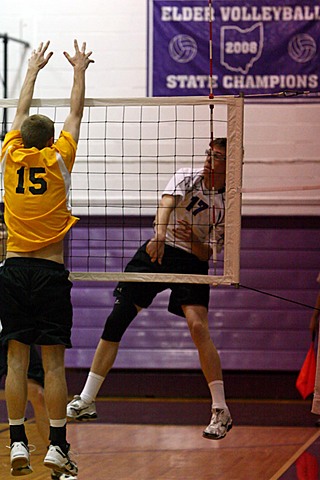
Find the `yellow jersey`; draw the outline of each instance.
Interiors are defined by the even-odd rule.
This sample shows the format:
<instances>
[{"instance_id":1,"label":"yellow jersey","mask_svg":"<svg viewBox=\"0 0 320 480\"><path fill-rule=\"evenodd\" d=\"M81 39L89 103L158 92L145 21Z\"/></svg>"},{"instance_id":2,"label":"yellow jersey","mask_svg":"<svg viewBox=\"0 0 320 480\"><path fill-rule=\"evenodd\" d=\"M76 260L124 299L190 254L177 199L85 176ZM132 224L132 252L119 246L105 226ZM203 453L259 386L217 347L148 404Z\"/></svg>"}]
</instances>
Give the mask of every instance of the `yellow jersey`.
<instances>
[{"instance_id":1,"label":"yellow jersey","mask_svg":"<svg viewBox=\"0 0 320 480\"><path fill-rule=\"evenodd\" d=\"M20 131L12 130L5 137L1 154L5 208L4 217L8 233L7 250L15 252L26 252L35 251L54 243L61 241L72 226L77 222L78 218L72 216L69 204L69 197L71 174L75 159L77 145L70 133L62 131L58 140L50 147L39 150L35 147L29 148L24 148Z\"/></svg>"}]
</instances>

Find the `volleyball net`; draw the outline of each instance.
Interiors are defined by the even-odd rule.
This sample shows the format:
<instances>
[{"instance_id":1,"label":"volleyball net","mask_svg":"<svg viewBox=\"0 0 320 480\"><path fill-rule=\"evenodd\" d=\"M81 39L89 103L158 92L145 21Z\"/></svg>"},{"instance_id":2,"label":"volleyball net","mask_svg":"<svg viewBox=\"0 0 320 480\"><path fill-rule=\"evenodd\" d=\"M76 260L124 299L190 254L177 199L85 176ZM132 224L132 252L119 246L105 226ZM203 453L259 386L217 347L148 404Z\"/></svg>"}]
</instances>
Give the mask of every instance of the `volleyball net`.
<instances>
[{"instance_id":1,"label":"volleyball net","mask_svg":"<svg viewBox=\"0 0 320 480\"><path fill-rule=\"evenodd\" d=\"M73 170L70 202L73 214L81 219L71 230L65 244L66 264L70 271L73 280L116 281L186 282L215 284L238 284L240 264L241 194L243 147L243 99L236 97L220 97L212 99L201 97L174 97L166 98L86 99L75 165ZM123 273L125 266L139 246L153 235L153 221L162 192L173 174L181 168L202 168L212 134L214 138L227 137L224 249L210 260L210 272L209 276L193 275L187 278L181 275ZM44 114L54 120L57 138L69 111L69 99L34 99L29 114ZM10 126L18 100L0 99L0 109L5 112Z\"/></svg>"}]
</instances>

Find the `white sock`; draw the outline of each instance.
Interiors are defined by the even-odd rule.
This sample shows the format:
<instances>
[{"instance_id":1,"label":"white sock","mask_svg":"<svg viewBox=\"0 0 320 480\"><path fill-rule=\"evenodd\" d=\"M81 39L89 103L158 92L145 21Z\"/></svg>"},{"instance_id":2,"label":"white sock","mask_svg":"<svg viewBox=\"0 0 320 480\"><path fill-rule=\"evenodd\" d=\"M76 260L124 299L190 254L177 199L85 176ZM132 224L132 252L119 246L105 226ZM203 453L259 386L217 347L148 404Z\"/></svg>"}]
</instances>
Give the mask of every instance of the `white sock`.
<instances>
[{"instance_id":1,"label":"white sock","mask_svg":"<svg viewBox=\"0 0 320 480\"><path fill-rule=\"evenodd\" d=\"M61 419L54 420L50 419L49 418L49 423L51 427L60 428L65 426L67 422L67 419L65 418Z\"/></svg>"},{"instance_id":2,"label":"white sock","mask_svg":"<svg viewBox=\"0 0 320 480\"><path fill-rule=\"evenodd\" d=\"M208 384L211 393L212 399L212 408L221 408L219 409L227 408L226 401L225 402L224 384L222 380L215 380L217 381L213 381Z\"/></svg>"},{"instance_id":3,"label":"white sock","mask_svg":"<svg viewBox=\"0 0 320 480\"><path fill-rule=\"evenodd\" d=\"M10 418L8 419L9 423L9 425L14 426L23 425L25 420L24 416L23 418L19 419L10 419Z\"/></svg>"},{"instance_id":4,"label":"white sock","mask_svg":"<svg viewBox=\"0 0 320 480\"><path fill-rule=\"evenodd\" d=\"M84 402L88 404L92 403L95 399L98 393L105 378L90 371L87 378L85 385L81 393L81 398Z\"/></svg>"}]
</instances>

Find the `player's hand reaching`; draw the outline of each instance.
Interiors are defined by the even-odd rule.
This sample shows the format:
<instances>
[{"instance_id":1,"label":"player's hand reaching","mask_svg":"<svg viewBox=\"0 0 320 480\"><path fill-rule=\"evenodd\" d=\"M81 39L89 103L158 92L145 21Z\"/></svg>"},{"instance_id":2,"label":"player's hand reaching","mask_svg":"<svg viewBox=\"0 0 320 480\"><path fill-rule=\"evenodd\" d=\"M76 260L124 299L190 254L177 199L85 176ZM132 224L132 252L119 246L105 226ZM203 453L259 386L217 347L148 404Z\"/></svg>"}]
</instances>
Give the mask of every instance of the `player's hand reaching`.
<instances>
[{"instance_id":1,"label":"player's hand reaching","mask_svg":"<svg viewBox=\"0 0 320 480\"><path fill-rule=\"evenodd\" d=\"M80 51L77 40L75 38L74 43L75 53L72 57L68 52L63 52L65 57L66 57L69 62L75 69L86 70L90 63L94 63L94 60L90 58L92 51L90 51L86 53L86 42L83 42L82 46Z\"/></svg>"},{"instance_id":2,"label":"player's hand reaching","mask_svg":"<svg viewBox=\"0 0 320 480\"><path fill-rule=\"evenodd\" d=\"M49 52L45 57L45 55L51 41L47 41L44 45L42 41L37 49L38 50L33 50L30 58L28 62L28 66L29 70L34 70L36 73L46 65L53 54L53 52Z\"/></svg>"}]
</instances>

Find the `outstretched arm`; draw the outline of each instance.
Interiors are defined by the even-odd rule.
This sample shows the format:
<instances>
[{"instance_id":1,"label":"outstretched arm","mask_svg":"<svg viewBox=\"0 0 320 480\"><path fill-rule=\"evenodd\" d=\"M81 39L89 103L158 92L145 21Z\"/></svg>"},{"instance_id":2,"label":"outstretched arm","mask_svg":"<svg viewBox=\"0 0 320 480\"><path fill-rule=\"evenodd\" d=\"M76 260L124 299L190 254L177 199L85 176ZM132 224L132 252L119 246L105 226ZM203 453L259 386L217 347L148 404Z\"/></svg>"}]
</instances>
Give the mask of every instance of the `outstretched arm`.
<instances>
[{"instance_id":1,"label":"outstretched arm","mask_svg":"<svg viewBox=\"0 0 320 480\"><path fill-rule=\"evenodd\" d=\"M158 207L154 225L155 231L155 235L149 242L147 246L146 250L150 257L152 262L158 261L161 265L164 252L165 241L167 228L171 212L175 208L176 202L176 197L172 195L164 195L161 199Z\"/></svg>"},{"instance_id":2,"label":"outstretched arm","mask_svg":"<svg viewBox=\"0 0 320 480\"><path fill-rule=\"evenodd\" d=\"M78 142L81 122L83 114L85 93L85 72L90 63L95 61L89 58L92 53L91 51L86 53L86 45L85 41L82 45L81 52L79 49L77 40L74 40L75 55L72 57L66 52L63 53L74 69L74 76L70 102L70 112L65 121L63 129L71 134L76 142Z\"/></svg>"},{"instance_id":3,"label":"outstretched arm","mask_svg":"<svg viewBox=\"0 0 320 480\"><path fill-rule=\"evenodd\" d=\"M35 83L39 72L42 68L46 65L53 54L53 52L48 53L46 57L44 57L50 43L49 40L46 44L40 43L38 49L33 51L28 63L28 67L25 79L23 84L21 90L18 103L16 113L12 125L11 130L20 130L23 122L28 116L31 103L33 96Z\"/></svg>"}]
</instances>

